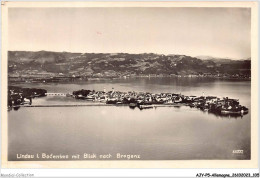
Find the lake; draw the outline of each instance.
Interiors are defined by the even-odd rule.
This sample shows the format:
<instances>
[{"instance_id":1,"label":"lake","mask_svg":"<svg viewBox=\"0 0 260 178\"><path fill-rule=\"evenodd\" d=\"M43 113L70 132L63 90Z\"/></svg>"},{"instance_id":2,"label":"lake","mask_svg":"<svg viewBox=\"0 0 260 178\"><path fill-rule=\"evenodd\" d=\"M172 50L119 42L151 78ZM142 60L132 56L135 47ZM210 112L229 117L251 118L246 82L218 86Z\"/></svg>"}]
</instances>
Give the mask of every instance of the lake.
<instances>
[{"instance_id":1,"label":"lake","mask_svg":"<svg viewBox=\"0 0 260 178\"><path fill-rule=\"evenodd\" d=\"M207 96L213 96L234 98L239 99L240 104L249 108L249 113L241 117L222 117L202 111L196 108L191 108L186 106L176 107L160 107L146 110L132 109L126 106L91 106L69 107L22 107L16 111L13 110L8 112L8 158L10 161L21 160L46 160L44 157L36 158L37 154L69 155L69 160L74 155L79 154L79 160L86 160L107 159L103 157L101 159L98 155L111 155L108 160L127 160L127 157L116 157L119 155L140 155L129 159L142 160L197 160L250 159L251 131L251 81L228 80L197 78L137 78L135 79L125 79L105 81L89 81L76 84L38 84L34 83L20 84L16 84L16 86L40 88L46 89L49 92L72 93L72 91L83 89L98 90L104 91L104 86L107 91L114 89L118 91L144 91L156 93L164 92L179 93L186 95ZM86 102L84 101L79 101L73 98L48 96L46 97L33 99L33 104L51 103L56 104ZM28 154L36 156L31 159L23 159L17 158L17 154ZM235 154L232 150L243 150L243 154ZM87 158L87 154L96 154L96 158ZM63 160L54 158L49 160Z\"/></svg>"}]
</instances>

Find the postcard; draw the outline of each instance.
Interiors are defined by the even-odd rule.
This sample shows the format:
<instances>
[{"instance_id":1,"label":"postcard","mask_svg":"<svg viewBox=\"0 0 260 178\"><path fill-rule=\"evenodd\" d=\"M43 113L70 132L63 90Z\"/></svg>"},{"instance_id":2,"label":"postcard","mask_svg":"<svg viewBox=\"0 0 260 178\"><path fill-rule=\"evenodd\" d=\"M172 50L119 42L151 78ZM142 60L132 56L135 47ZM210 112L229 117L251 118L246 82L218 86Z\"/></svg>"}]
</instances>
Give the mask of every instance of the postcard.
<instances>
[{"instance_id":1,"label":"postcard","mask_svg":"<svg viewBox=\"0 0 260 178\"><path fill-rule=\"evenodd\" d=\"M2 99L1 103L2 149L2 166L8 168L255 168L258 164L258 70L258 55L257 2L251 2L40 2L2 2Z\"/></svg>"}]
</instances>

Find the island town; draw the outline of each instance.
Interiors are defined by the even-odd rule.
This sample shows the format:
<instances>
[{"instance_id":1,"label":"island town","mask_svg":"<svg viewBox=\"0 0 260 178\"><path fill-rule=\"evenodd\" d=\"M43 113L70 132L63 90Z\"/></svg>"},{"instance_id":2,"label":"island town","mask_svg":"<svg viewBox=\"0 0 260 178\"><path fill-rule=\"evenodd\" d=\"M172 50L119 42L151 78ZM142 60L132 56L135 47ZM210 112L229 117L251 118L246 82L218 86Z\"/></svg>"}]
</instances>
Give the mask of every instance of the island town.
<instances>
[{"instance_id":1,"label":"island town","mask_svg":"<svg viewBox=\"0 0 260 178\"><path fill-rule=\"evenodd\" d=\"M74 91L70 94L52 94L48 93L46 89L26 88L19 87L13 86L9 86L8 91L8 109L11 110L12 109L17 110L21 106L27 107L32 106L33 98L38 97L44 97L52 95L59 96L72 97L76 100L84 100L88 103L97 104L97 103L105 105L128 106L133 109L138 108L141 110L146 109L151 109L155 107L162 106L172 106L176 107L183 106L188 106L192 108L197 108L203 111L211 113L222 116L228 115L229 116L241 116L247 114L249 111L247 107L240 105L239 100L237 99L232 99L227 97L221 98L214 96L204 96L204 94L201 96L186 96L181 94L173 93L161 93L139 92L131 91L127 92L115 91L113 87L111 91L106 92L106 90L102 91L88 90L83 89L81 90Z\"/></svg>"}]
</instances>

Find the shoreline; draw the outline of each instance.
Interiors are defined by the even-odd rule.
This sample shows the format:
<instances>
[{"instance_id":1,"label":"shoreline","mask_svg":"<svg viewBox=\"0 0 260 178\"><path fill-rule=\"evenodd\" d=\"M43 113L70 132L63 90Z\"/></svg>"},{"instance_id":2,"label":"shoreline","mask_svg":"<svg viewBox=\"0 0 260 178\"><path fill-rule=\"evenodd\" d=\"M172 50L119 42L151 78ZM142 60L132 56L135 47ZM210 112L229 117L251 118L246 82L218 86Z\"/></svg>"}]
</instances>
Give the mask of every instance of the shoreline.
<instances>
[{"instance_id":1,"label":"shoreline","mask_svg":"<svg viewBox=\"0 0 260 178\"><path fill-rule=\"evenodd\" d=\"M137 79L148 79L163 78L182 79L206 79L217 80L236 81L250 81L251 83L251 78L242 78L224 77L219 77L205 76L207 77L202 76L192 77L182 76L178 77L174 76L150 76L152 77L144 76L136 76L132 77L129 77L125 78L121 77L111 78L89 78L88 80L70 81L44 81L43 83L43 79L38 80L34 80L31 77L32 81L12 81L8 80L8 84L10 85L17 84L83 84L93 82L116 81L120 80Z\"/></svg>"}]
</instances>

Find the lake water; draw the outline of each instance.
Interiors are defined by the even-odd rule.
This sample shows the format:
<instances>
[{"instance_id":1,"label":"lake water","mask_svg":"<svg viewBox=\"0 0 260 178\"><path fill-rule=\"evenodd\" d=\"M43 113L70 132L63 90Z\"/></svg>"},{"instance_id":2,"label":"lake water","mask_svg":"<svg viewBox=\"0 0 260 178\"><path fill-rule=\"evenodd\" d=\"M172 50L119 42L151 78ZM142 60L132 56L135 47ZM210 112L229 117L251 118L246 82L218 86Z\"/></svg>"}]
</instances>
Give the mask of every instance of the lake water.
<instances>
[{"instance_id":1,"label":"lake water","mask_svg":"<svg viewBox=\"0 0 260 178\"><path fill-rule=\"evenodd\" d=\"M45 89L49 92L55 92L70 93L75 90L84 89L104 90L104 86L107 91L114 89L120 91L146 91L155 93L164 92L180 93L186 95L192 95L201 96L203 92L207 96L229 97L239 99L241 104L249 108L249 114L239 117L222 117L185 106L178 107L160 107L146 110L132 109L126 106L92 106L70 107L37 107L33 108L25 107L8 112L8 160L56 160L42 158L42 153L58 155L68 155L70 160L72 155L80 154L79 160L93 160L84 156L84 154L96 154L97 158L93 159L105 159L98 156L111 154L110 160L124 160L128 158L117 158L118 153L122 155L140 155L140 158L135 157L132 159L149 160L170 160L213 159L217 160L224 159L250 159L251 130L250 126L251 122L251 91L251 81L237 81L196 78L140 78L136 79L129 79L105 81L90 81L78 84L21 84L16 86L41 88ZM85 102L76 100L72 98L60 97L49 97L33 99L33 104L50 103L55 104ZM16 154L28 154L36 156L32 159L19 159ZM243 150L243 154L232 154L233 150ZM36 158L37 153L40 158Z\"/></svg>"}]
</instances>

